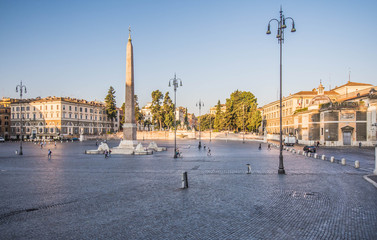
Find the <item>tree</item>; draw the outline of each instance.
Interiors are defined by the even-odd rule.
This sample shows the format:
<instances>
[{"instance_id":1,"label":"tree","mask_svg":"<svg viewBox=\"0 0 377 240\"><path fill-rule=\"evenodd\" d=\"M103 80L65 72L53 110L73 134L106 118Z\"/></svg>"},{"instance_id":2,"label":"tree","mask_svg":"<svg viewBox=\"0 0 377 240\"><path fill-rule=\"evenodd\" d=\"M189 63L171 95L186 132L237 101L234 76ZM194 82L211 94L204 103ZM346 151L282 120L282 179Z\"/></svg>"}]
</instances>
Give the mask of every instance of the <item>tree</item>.
<instances>
[{"instance_id":1,"label":"tree","mask_svg":"<svg viewBox=\"0 0 377 240\"><path fill-rule=\"evenodd\" d=\"M153 121L159 128L161 130L163 122L163 115L161 105L161 101L163 98L163 94L158 90L156 90L152 92L152 103L151 107L152 119Z\"/></svg>"},{"instance_id":2,"label":"tree","mask_svg":"<svg viewBox=\"0 0 377 240\"><path fill-rule=\"evenodd\" d=\"M247 127L248 118L251 116L250 113L255 111L257 106L257 100L251 92L235 90L231 95L230 98L226 99L226 107L227 107L225 115L225 121L229 130L242 131L244 126L246 129Z\"/></svg>"},{"instance_id":3,"label":"tree","mask_svg":"<svg viewBox=\"0 0 377 240\"><path fill-rule=\"evenodd\" d=\"M215 131L219 131L223 130L224 124L224 115L221 110L221 104L219 99L218 102L216 106L216 110L214 122L214 127Z\"/></svg>"},{"instance_id":4,"label":"tree","mask_svg":"<svg viewBox=\"0 0 377 240\"><path fill-rule=\"evenodd\" d=\"M169 92L166 92L164 97L163 104L163 108L162 106L163 111L164 121L164 126L168 128L169 130L174 124L174 106L172 101L169 95Z\"/></svg>"},{"instance_id":5,"label":"tree","mask_svg":"<svg viewBox=\"0 0 377 240\"><path fill-rule=\"evenodd\" d=\"M121 107L123 114L121 117L120 124L120 128L123 129L123 127L125 120L125 103L123 103Z\"/></svg>"},{"instance_id":6,"label":"tree","mask_svg":"<svg viewBox=\"0 0 377 240\"><path fill-rule=\"evenodd\" d=\"M229 130L234 130L236 126L236 113L233 100L227 99L226 100L226 111L224 115L225 124L223 125Z\"/></svg>"},{"instance_id":7,"label":"tree","mask_svg":"<svg viewBox=\"0 0 377 240\"><path fill-rule=\"evenodd\" d=\"M213 129L214 125L215 116L214 116L211 114L206 114L201 116L200 115L199 120L201 124L201 130L203 131Z\"/></svg>"},{"instance_id":8,"label":"tree","mask_svg":"<svg viewBox=\"0 0 377 240\"><path fill-rule=\"evenodd\" d=\"M116 105L115 94L114 96L115 92L114 87L110 86L107 96L105 98L105 109L107 116L107 117L112 123L113 126L113 121L115 117L116 119L117 113Z\"/></svg>"},{"instance_id":9,"label":"tree","mask_svg":"<svg viewBox=\"0 0 377 240\"><path fill-rule=\"evenodd\" d=\"M261 124L262 118L261 114L259 110L255 109L254 111L250 112L249 117L247 122L247 126L250 132L251 131L258 132L258 128L259 128Z\"/></svg>"},{"instance_id":10,"label":"tree","mask_svg":"<svg viewBox=\"0 0 377 240\"><path fill-rule=\"evenodd\" d=\"M136 95L134 95L135 111L135 121L138 125L142 125L142 124L144 120L144 115L141 113L138 101L138 96Z\"/></svg>"},{"instance_id":11,"label":"tree","mask_svg":"<svg viewBox=\"0 0 377 240\"><path fill-rule=\"evenodd\" d=\"M186 128L187 131L188 129L189 123L188 118L188 114L187 107L184 115L184 125Z\"/></svg>"}]
</instances>

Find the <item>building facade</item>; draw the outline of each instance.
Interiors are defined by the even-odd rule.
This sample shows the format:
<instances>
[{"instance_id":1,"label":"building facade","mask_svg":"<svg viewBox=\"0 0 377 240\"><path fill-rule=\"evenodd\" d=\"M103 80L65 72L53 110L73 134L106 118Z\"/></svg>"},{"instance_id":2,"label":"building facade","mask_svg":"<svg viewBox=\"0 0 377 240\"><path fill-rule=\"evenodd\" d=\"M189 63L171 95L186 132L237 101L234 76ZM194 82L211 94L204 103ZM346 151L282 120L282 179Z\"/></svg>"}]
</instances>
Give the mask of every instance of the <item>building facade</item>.
<instances>
[{"instance_id":1,"label":"building facade","mask_svg":"<svg viewBox=\"0 0 377 240\"><path fill-rule=\"evenodd\" d=\"M84 135L100 135L109 132L117 132L119 129L119 110L117 117L112 121L108 119L105 109L105 104L93 101L88 101L80 99L59 97L48 97L46 98L16 100L11 103L11 132L10 137L13 139L20 139L21 133L21 117L22 119L22 131L24 139L41 139L62 137Z\"/></svg>"},{"instance_id":2,"label":"building facade","mask_svg":"<svg viewBox=\"0 0 377 240\"><path fill-rule=\"evenodd\" d=\"M361 83L349 82L341 86L335 88L330 91L325 91L321 83L318 88L311 91L302 91L283 98L283 135L287 135L296 136L299 143L308 144L313 144L317 142L324 145L331 145L335 146L346 145L357 145L361 143L365 145L374 145L376 133L372 131L373 115L375 120L375 110L373 114L374 100L369 98L369 92L373 89L373 85ZM262 107L263 124L268 138L277 140L280 129L279 109L279 101L275 101Z\"/></svg>"},{"instance_id":3,"label":"building facade","mask_svg":"<svg viewBox=\"0 0 377 240\"><path fill-rule=\"evenodd\" d=\"M14 99L6 98L2 98L2 100L0 100L0 137L2 137L6 140L8 140L10 136L10 122L11 118L10 120L11 113L10 115L11 109L10 105L12 100Z\"/></svg>"}]
</instances>

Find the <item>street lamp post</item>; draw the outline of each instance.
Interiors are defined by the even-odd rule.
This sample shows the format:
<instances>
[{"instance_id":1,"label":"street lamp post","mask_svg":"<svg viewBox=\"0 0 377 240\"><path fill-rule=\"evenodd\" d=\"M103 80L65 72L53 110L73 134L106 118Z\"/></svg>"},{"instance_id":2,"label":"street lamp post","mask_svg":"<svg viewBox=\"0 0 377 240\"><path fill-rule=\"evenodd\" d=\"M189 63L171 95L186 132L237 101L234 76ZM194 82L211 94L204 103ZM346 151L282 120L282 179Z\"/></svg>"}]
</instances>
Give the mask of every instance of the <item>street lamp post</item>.
<instances>
[{"instance_id":1,"label":"street lamp post","mask_svg":"<svg viewBox=\"0 0 377 240\"><path fill-rule=\"evenodd\" d=\"M279 166L278 173L281 174L285 174L285 172L283 162L283 157L282 150L283 152L282 137L282 44L284 40L284 29L286 28L285 21L289 18L292 22L292 27L291 32L296 32L294 20L290 17L285 17L283 14L282 8L280 8L280 20L276 19L275 18L270 20L268 24L268 28L266 34L271 34L270 28L270 24L272 21L276 21L278 25L278 29L276 37L278 40L279 45L280 43L280 147L279 162Z\"/></svg>"},{"instance_id":2,"label":"street lamp post","mask_svg":"<svg viewBox=\"0 0 377 240\"><path fill-rule=\"evenodd\" d=\"M22 102L23 90L26 94L27 92L26 86L22 84L22 80L19 85L16 86L16 92L20 91L20 115L21 119L20 124L21 125L20 128L21 139L20 142L20 148L19 155L23 155L22 149L23 131L23 115L22 106Z\"/></svg>"},{"instance_id":3,"label":"street lamp post","mask_svg":"<svg viewBox=\"0 0 377 240\"><path fill-rule=\"evenodd\" d=\"M198 148L201 149L201 122L200 118L201 114L201 107L205 105L204 104L203 101L199 100L199 102L195 103L197 104L195 105L199 107L199 143Z\"/></svg>"},{"instance_id":4,"label":"street lamp post","mask_svg":"<svg viewBox=\"0 0 377 240\"><path fill-rule=\"evenodd\" d=\"M176 79L176 74L175 74L173 79L170 79L169 82L169 87L171 87L171 83L173 84L174 90L174 132L174 158L177 158L177 154L176 139L176 133L177 129L176 124L176 91L178 87L178 82L180 82L180 86L182 86L182 82L181 79L177 78Z\"/></svg>"}]
</instances>

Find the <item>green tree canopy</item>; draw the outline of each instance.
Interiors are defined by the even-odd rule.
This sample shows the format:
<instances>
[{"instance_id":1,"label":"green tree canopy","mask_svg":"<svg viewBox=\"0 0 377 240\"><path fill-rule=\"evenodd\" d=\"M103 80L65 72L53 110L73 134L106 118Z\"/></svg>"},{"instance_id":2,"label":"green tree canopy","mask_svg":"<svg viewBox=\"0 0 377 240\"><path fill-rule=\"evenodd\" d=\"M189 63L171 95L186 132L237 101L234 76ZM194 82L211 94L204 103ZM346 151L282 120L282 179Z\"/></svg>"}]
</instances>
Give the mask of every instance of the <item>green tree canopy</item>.
<instances>
[{"instance_id":1,"label":"green tree canopy","mask_svg":"<svg viewBox=\"0 0 377 240\"><path fill-rule=\"evenodd\" d=\"M231 94L230 98L226 99L225 125L229 130L240 131L244 130L242 128L249 129L254 129L258 122L253 122L253 125L250 125L250 119L252 116L255 121L259 120L252 115L256 114L257 100L254 95L250 92L246 91L242 91L236 90Z\"/></svg>"},{"instance_id":2,"label":"green tree canopy","mask_svg":"<svg viewBox=\"0 0 377 240\"><path fill-rule=\"evenodd\" d=\"M163 94L158 90L156 90L152 92L152 104L151 106L152 120L159 129L161 130L163 126L164 118L162 110L161 102L163 98Z\"/></svg>"},{"instance_id":3,"label":"green tree canopy","mask_svg":"<svg viewBox=\"0 0 377 240\"><path fill-rule=\"evenodd\" d=\"M222 111L221 110L221 103L219 99L218 102L216 106L216 111L215 115L214 124L213 126L215 131L220 131L224 129L224 123L225 123L224 119L224 115Z\"/></svg>"},{"instance_id":4,"label":"green tree canopy","mask_svg":"<svg viewBox=\"0 0 377 240\"><path fill-rule=\"evenodd\" d=\"M169 95L169 92L166 92L164 97L163 104L163 108L162 106L163 111L164 121L164 127L171 128L173 127L174 123L174 105Z\"/></svg>"},{"instance_id":5,"label":"green tree canopy","mask_svg":"<svg viewBox=\"0 0 377 240\"><path fill-rule=\"evenodd\" d=\"M214 128L214 126L215 116L211 114L206 114L201 116L197 119L200 121L201 127L201 131L204 131L209 130Z\"/></svg>"},{"instance_id":6,"label":"green tree canopy","mask_svg":"<svg viewBox=\"0 0 377 240\"><path fill-rule=\"evenodd\" d=\"M116 103L115 96L115 91L113 87L111 85L105 98L105 109L108 119L112 121L117 115Z\"/></svg>"}]
</instances>

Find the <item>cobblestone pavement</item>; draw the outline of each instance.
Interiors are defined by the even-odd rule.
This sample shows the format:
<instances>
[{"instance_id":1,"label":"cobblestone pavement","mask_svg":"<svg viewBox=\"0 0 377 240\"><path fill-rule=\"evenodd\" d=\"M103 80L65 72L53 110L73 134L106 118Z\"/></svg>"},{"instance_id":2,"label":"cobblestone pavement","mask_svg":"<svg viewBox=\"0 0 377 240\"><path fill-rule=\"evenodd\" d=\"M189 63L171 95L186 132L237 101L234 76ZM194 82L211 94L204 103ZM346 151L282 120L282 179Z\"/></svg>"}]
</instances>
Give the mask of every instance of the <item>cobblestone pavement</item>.
<instances>
[{"instance_id":1,"label":"cobblestone pavement","mask_svg":"<svg viewBox=\"0 0 377 240\"><path fill-rule=\"evenodd\" d=\"M197 149L197 141L178 141L178 145L183 154L183 158L173 159L173 141L157 141L159 145L168 147L168 151L146 156L126 156L114 155L107 159L102 155L84 155L84 149L96 149L94 142L59 143L56 148L49 144L43 149L31 143L24 144L24 156L14 155L18 143L0 143L0 225L1 239L377 239L377 189L362 178L369 170L345 166L284 151L284 164L287 175L277 175L279 150L258 150L258 143L225 141L203 142L212 149L212 156L207 156L206 151ZM183 170L188 172L189 189L180 189ZM47 148L52 150L52 160L47 160ZM247 163L251 164L251 174L247 174ZM110 142L111 147L117 142Z\"/></svg>"}]
</instances>

